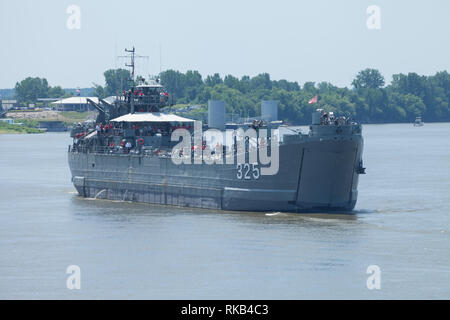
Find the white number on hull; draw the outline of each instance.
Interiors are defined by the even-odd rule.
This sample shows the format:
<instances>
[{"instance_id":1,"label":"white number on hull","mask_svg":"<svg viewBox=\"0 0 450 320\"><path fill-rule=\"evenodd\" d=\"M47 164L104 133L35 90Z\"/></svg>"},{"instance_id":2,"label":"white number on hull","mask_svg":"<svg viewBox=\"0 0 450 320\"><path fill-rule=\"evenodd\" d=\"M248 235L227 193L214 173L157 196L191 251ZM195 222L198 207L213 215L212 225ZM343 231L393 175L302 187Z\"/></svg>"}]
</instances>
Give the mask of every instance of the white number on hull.
<instances>
[{"instance_id":1,"label":"white number on hull","mask_svg":"<svg viewBox=\"0 0 450 320\"><path fill-rule=\"evenodd\" d=\"M253 178L256 180L260 178L260 170L257 164L252 164L252 168Z\"/></svg>"},{"instance_id":2,"label":"white number on hull","mask_svg":"<svg viewBox=\"0 0 450 320\"><path fill-rule=\"evenodd\" d=\"M237 169L236 178L240 180L244 179L245 180L249 180L253 179L256 180L260 178L260 169L258 165L259 164L250 164L247 163L243 164L237 164L236 169Z\"/></svg>"},{"instance_id":3,"label":"white number on hull","mask_svg":"<svg viewBox=\"0 0 450 320\"><path fill-rule=\"evenodd\" d=\"M241 180L243 177L242 168L242 164L237 164L237 179Z\"/></svg>"}]
</instances>

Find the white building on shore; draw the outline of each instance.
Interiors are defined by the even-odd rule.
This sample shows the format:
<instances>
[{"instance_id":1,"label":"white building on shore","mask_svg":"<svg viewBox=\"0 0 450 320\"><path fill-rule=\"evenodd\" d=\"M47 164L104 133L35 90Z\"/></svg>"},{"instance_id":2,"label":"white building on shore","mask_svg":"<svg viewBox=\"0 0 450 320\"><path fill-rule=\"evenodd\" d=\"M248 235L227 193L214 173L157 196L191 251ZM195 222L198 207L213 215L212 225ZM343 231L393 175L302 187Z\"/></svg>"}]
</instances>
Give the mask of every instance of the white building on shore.
<instances>
[{"instance_id":1,"label":"white building on shore","mask_svg":"<svg viewBox=\"0 0 450 320\"><path fill-rule=\"evenodd\" d=\"M99 103L99 99L96 97L84 97L74 96L76 97L71 97L59 100L51 103L51 105L55 106L58 111L74 111L83 112L92 109L87 100L88 99L89 99L96 103Z\"/></svg>"}]
</instances>

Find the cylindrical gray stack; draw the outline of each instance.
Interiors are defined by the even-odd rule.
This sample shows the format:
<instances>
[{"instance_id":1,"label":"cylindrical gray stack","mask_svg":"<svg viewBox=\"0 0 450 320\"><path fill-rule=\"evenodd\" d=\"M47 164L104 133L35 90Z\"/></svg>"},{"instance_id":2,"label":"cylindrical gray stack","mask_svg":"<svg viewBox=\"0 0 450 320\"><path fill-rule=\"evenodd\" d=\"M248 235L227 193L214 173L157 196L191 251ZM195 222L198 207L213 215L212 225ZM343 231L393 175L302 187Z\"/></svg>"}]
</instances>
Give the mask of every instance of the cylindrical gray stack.
<instances>
[{"instance_id":1,"label":"cylindrical gray stack","mask_svg":"<svg viewBox=\"0 0 450 320\"><path fill-rule=\"evenodd\" d=\"M319 125L321 124L321 120L323 112L323 109L316 109L316 111L312 113L312 124L315 125Z\"/></svg>"},{"instance_id":2,"label":"cylindrical gray stack","mask_svg":"<svg viewBox=\"0 0 450 320\"><path fill-rule=\"evenodd\" d=\"M277 121L278 119L278 108L277 104L278 102L274 100L263 100L261 103L261 117L263 120L270 121Z\"/></svg>"},{"instance_id":3,"label":"cylindrical gray stack","mask_svg":"<svg viewBox=\"0 0 450 320\"><path fill-rule=\"evenodd\" d=\"M226 124L226 106L224 101L215 100L211 100L209 101L208 102L208 127L210 128L214 128L220 130L225 130Z\"/></svg>"}]
</instances>

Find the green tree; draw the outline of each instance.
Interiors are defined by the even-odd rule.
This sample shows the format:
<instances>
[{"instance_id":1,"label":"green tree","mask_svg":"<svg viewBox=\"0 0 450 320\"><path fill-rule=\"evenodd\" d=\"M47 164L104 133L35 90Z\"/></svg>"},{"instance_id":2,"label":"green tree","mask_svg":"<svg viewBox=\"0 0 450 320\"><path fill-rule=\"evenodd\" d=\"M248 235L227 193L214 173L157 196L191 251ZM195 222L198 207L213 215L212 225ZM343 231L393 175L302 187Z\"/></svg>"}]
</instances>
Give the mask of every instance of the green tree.
<instances>
[{"instance_id":1,"label":"green tree","mask_svg":"<svg viewBox=\"0 0 450 320\"><path fill-rule=\"evenodd\" d=\"M250 85L251 89L268 89L268 90L272 89L272 83L270 79L270 75L267 73L262 73L264 74L260 74L250 79Z\"/></svg>"},{"instance_id":2,"label":"green tree","mask_svg":"<svg viewBox=\"0 0 450 320\"><path fill-rule=\"evenodd\" d=\"M283 89L287 91L299 91L300 89L300 87L298 83L296 82L290 82L286 80L282 79L278 81L272 81L272 87L274 88Z\"/></svg>"},{"instance_id":3,"label":"green tree","mask_svg":"<svg viewBox=\"0 0 450 320\"><path fill-rule=\"evenodd\" d=\"M312 93L316 93L315 83L313 82L306 82L303 86L303 90L304 90L311 94Z\"/></svg>"},{"instance_id":4,"label":"green tree","mask_svg":"<svg viewBox=\"0 0 450 320\"><path fill-rule=\"evenodd\" d=\"M423 99L425 104L426 104L427 110L425 115L427 119L437 121L443 121L450 118L450 74L445 71L438 72L433 76L427 78L427 90L429 94Z\"/></svg>"},{"instance_id":5,"label":"green tree","mask_svg":"<svg viewBox=\"0 0 450 320\"><path fill-rule=\"evenodd\" d=\"M375 69L370 69L368 68L359 72L354 80L353 80L352 84L355 89L366 88L372 88L376 89L380 88L384 86L385 82L384 78L379 71Z\"/></svg>"},{"instance_id":6,"label":"green tree","mask_svg":"<svg viewBox=\"0 0 450 320\"><path fill-rule=\"evenodd\" d=\"M186 86L185 75L179 71L171 70L167 70L160 73L160 77L161 83L169 93L173 95L177 99L184 97L184 90Z\"/></svg>"},{"instance_id":7,"label":"green tree","mask_svg":"<svg viewBox=\"0 0 450 320\"><path fill-rule=\"evenodd\" d=\"M207 78L205 80L205 85L213 87L218 84L222 84L224 82L218 73L216 73L212 76L207 76Z\"/></svg>"},{"instance_id":8,"label":"green tree","mask_svg":"<svg viewBox=\"0 0 450 320\"><path fill-rule=\"evenodd\" d=\"M105 82L104 95L108 96L120 94L125 90L128 90L131 86L131 74L129 70L118 68L120 69L111 69L104 72Z\"/></svg>"},{"instance_id":9,"label":"green tree","mask_svg":"<svg viewBox=\"0 0 450 320\"><path fill-rule=\"evenodd\" d=\"M227 87L240 90L239 89L239 79L231 75L226 75L224 79L224 83Z\"/></svg>"},{"instance_id":10,"label":"green tree","mask_svg":"<svg viewBox=\"0 0 450 320\"><path fill-rule=\"evenodd\" d=\"M101 99L105 98L106 96L105 88L100 85L93 83L94 91L94 96L95 96Z\"/></svg>"},{"instance_id":11,"label":"green tree","mask_svg":"<svg viewBox=\"0 0 450 320\"><path fill-rule=\"evenodd\" d=\"M51 98L60 98L65 96L66 94L66 93L62 87L58 86L54 86L56 87L49 87L48 92L48 97Z\"/></svg>"},{"instance_id":12,"label":"green tree","mask_svg":"<svg viewBox=\"0 0 450 320\"><path fill-rule=\"evenodd\" d=\"M389 116L388 120L399 121L401 122L406 121L410 122L414 121L415 117L420 116L425 113L426 107L421 98L415 95L409 93L405 94L394 92L390 95L389 104Z\"/></svg>"},{"instance_id":13,"label":"green tree","mask_svg":"<svg viewBox=\"0 0 450 320\"><path fill-rule=\"evenodd\" d=\"M185 75L185 85L188 87L199 87L203 85L204 84L202 78L201 74L197 71L188 70Z\"/></svg>"},{"instance_id":14,"label":"green tree","mask_svg":"<svg viewBox=\"0 0 450 320\"><path fill-rule=\"evenodd\" d=\"M188 103L193 100L195 100L196 96L201 92L204 85L201 74L197 71L194 71L190 70L186 72L185 79L185 89L183 93L184 99L185 97L184 103Z\"/></svg>"},{"instance_id":15,"label":"green tree","mask_svg":"<svg viewBox=\"0 0 450 320\"><path fill-rule=\"evenodd\" d=\"M204 82L198 71L190 71L183 73L173 70L168 70L161 73L161 82L170 93L174 93L179 103L206 105L207 101L211 99L224 100L227 105L227 112L243 116L259 116L261 100L277 100L279 108L279 118L293 124L309 124L311 120L311 113L317 108L322 108L328 111L333 111L337 115L345 115L366 123L399 122L412 121L416 115L422 115L425 121L450 121L450 76L446 71L440 72L433 76L420 76L414 73L394 75L391 85L385 86L385 80L378 70L372 69L367 69L358 73L353 83L353 89L337 87L327 82L316 83L307 81L301 88L297 82L290 82L286 80L271 80L269 74L263 73L251 78L247 75L239 79L229 74L222 80L218 74L206 78ZM316 94L320 97L317 104L309 104L308 101Z\"/></svg>"},{"instance_id":16,"label":"green tree","mask_svg":"<svg viewBox=\"0 0 450 320\"><path fill-rule=\"evenodd\" d=\"M38 98L47 98L48 96L49 88L47 80L44 78L34 77L36 78L29 77L19 82L21 83L17 82L15 86L15 91L16 97L19 103L35 103Z\"/></svg>"}]
</instances>

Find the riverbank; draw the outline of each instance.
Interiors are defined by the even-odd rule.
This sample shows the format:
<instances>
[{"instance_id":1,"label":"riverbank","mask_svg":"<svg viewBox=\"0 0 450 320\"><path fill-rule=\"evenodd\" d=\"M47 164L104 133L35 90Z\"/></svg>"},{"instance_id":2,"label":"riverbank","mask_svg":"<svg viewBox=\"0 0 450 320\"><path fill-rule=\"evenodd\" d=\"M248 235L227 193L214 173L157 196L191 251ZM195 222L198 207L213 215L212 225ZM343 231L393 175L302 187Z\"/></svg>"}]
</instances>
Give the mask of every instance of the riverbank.
<instances>
[{"instance_id":1,"label":"riverbank","mask_svg":"<svg viewBox=\"0 0 450 320\"><path fill-rule=\"evenodd\" d=\"M47 132L44 130L24 125L12 124L11 124L0 122L0 134L31 134L42 133Z\"/></svg>"},{"instance_id":2,"label":"riverbank","mask_svg":"<svg viewBox=\"0 0 450 320\"><path fill-rule=\"evenodd\" d=\"M65 112L50 110L43 110L39 111L15 111L6 113L6 118L14 119L15 124L0 123L0 134L13 134L18 133L22 134L41 133L48 131L46 130L52 131L50 127L58 126L66 129L76 123L85 121L94 116L94 112ZM60 127L57 131L64 131Z\"/></svg>"},{"instance_id":3,"label":"riverbank","mask_svg":"<svg viewBox=\"0 0 450 320\"><path fill-rule=\"evenodd\" d=\"M22 111L14 111L6 113L6 118L11 118L18 122L23 122L24 120L31 121L61 121L67 124L71 124L85 121L85 120L89 119L90 115L94 114L94 112L83 112L67 111L43 110L38 111L30 111L26 112Z\"/></svg>"}]
</instances>

